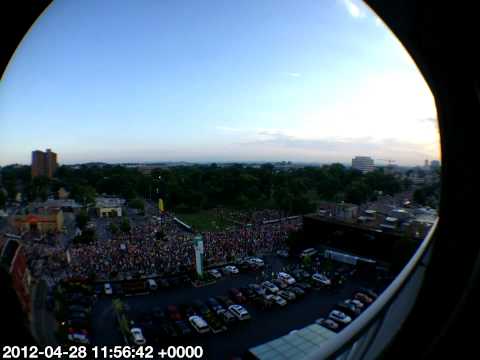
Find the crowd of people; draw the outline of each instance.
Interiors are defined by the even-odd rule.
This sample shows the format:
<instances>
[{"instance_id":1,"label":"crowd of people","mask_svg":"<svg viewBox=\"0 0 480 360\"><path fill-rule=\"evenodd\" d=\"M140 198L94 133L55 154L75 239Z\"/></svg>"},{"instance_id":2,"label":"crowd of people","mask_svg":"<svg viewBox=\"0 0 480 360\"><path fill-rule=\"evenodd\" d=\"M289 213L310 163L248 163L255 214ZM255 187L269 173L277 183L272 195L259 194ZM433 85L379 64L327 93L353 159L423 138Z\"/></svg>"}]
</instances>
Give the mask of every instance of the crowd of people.
<instances>
[{"instance_id":1,"label":"crowd of people","mask_svg":"<svg viewBox=\"0 0 480 360\"><path fill-rule=\"evenodd\" d=\"M32 259L30 265L33 276L39 276L55 281L66 278L93 278L98 279L121 278L138 275L170 274L192 269L195 265L193 238L195 234L177 222L173 214L165 213L160 216L150 217L145 221L134 223L129 232L121 232L111 233L109 239L98 239L90 244L72 244L67 250L58 245L30 244L26 246L28 259ZM272 222L279 214L271 212L248 213L248 224L234 224L225 230L202 232L205 252L204 259L206 265L220 264L237 260L248 255L270 253L285 247L288 232L297 229L301 224L301 218L277 218L278 221ZM264 223L267 218L270 223Z\"/></svg>"}]
</instances>

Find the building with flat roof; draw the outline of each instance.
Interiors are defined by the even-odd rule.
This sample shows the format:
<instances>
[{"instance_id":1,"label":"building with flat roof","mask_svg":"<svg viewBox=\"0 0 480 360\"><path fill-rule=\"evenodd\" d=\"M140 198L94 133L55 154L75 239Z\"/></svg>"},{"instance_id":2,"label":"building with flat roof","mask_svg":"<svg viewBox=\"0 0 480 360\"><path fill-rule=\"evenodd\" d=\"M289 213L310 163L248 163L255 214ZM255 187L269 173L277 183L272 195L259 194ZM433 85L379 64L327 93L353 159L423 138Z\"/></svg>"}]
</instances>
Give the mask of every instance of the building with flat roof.
<instances>
[{"instance_id":1,"label":"building with flat roof","mask_svg":"<svg viewBox=\"0 0 480 360\"><path fill-rule=\"evenodd\" d=\"M39 231L40 233L55 232L62 231L64 222L63 211L60 209L55 208L51 209L39 209L31 213L14 215L11 219L11 223L18 232L22 233L32 231Z\"/></svg>"},{"instance_id":2,"label":"building with flat roof","mask_svg":"<svg viewBox=\"0 0 480 360\"><path fill-rule=\"evenodd\" d=\"M364 173L370 172L375 170L374 160L370 157L364 156L356 156L356 157L352 159L352 168L360 171Z\"/></svg>"},{"instance_id":3,"label":"building with flat roof","mask_svg":"<svg viewBox=\"0 0 480 360\"><path fill-rule=\"evenodd\" d=\"M38 150L32 151L32 156L31 171L32 177L43 176L47 177L52 178L55 172L58 167L57 158L57 154L51 151L52 150L47 148L45 152Z\"/></svg>"},{"instance_id":4,"label":"building with flat roof","mask_svg":"<svg viewBox=\"0 0 480 360\"><path fill-rule=\"evenodd\" d=\"M97 213L98 217L113 217L122 216L122 208L125 204L125 200L120 198L114 197L97 197L95 206Z\"/></svg>"}]
</instances>

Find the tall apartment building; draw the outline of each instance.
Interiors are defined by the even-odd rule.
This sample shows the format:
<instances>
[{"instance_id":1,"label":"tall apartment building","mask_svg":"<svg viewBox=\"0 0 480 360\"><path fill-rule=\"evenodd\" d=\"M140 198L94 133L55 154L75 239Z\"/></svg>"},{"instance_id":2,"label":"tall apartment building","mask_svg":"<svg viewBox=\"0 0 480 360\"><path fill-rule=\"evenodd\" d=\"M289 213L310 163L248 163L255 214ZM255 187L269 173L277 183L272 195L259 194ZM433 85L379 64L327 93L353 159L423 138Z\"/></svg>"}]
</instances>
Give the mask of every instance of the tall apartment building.
<instances>
[{"instance_id":1,"label":"tall apartment building","mask_svg":"<svg viewBox=\"0 0 480 360\"><path fill-rule=\"evenodd\" d=\"M366 173L375 170L374 160L372 158L365 156L356 156L356 157L352 159L352 168L362 171L362 173Z\"/></svg>"},{"instance_id":2,"label":"tall apartment building","mask_svg":"<svg viewBox=\"0 0 480 360\"><path fill-rule=\"evenodd\" d=\"M41 150L36 150L32 152L32 162L31 167L32 177L41 176L46 176L52 178L58 166L57 159L57 154L51 151L51 149L46 149L46 152L40 151Z\"/></svg>"}]
</instances>

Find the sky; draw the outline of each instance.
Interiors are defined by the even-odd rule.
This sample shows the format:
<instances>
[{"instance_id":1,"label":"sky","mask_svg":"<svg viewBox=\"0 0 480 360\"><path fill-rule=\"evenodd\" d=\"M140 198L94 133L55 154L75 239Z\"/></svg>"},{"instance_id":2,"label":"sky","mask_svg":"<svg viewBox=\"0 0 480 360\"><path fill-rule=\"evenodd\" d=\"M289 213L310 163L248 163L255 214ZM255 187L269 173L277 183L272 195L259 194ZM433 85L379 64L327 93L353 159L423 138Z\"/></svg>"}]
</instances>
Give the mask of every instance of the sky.
<instances>
[{"instance_id":1,"label":"sky","mask_svg":"<svg viewBox=\"0 0 480 360\"><path fill-rule=\"evenodd\" d=\"M57 153L61 165L94 161L115 162L190 161L245 161L348 162L356 155L370 156L375 159L393 159L400 165L420 165L427 159L438 159L440 155L435 105L430 91L415 65L400 43L383 23L363 2L355 0L250 0L236 1L214 0L129 0L65 0L53 2L31 28L15 52L0 82L0 166L12 163L30 163L32 150L50 148Z\"/></svg>"}]
</instances>

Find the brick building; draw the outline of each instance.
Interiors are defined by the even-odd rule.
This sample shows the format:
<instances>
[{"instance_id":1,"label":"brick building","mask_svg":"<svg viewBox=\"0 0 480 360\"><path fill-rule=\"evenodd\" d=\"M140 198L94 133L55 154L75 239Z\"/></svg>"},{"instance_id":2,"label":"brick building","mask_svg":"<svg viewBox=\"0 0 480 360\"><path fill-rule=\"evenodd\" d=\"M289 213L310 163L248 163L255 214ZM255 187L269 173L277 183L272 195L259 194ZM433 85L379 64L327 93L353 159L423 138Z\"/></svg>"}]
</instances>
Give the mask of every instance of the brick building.
<instances>
[{"instance_id":1,"label":"brick building","mask_svg":"<svg viewBox=\"0 0 480 360\"><path fill-rule=\"evenodd\" d=\"M57 159L57 154L51 151L52 150L47 148L45 152L38 150L32 151L32 160L31 169L32 177L43 176L47 177L52 178L58 166Z\"/></svg>"}]
</instances>

